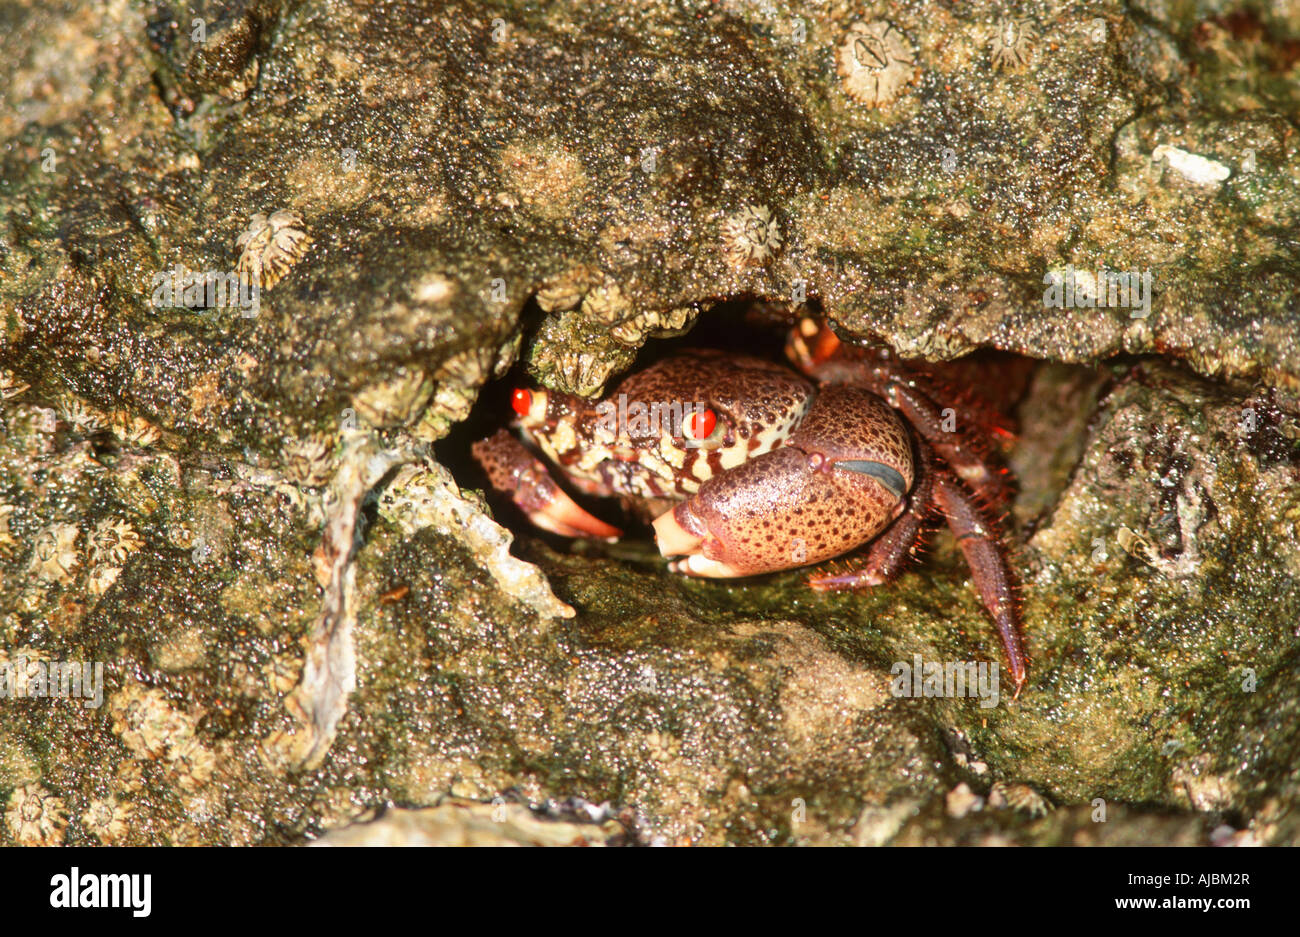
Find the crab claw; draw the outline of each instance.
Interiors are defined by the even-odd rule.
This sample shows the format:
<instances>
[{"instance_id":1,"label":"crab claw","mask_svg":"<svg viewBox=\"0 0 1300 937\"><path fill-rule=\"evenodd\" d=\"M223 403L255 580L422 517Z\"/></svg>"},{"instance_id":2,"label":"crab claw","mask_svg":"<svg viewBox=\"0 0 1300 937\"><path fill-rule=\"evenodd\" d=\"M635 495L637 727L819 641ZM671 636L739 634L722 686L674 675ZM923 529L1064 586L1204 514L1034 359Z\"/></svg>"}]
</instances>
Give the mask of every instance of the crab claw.
<instances>
[{"instance_id":1,"label":"crab claw","mask_svg":"<svg viewBox=\"0 0 1300 937\"><path fill-rule=\"evenodd\" d=\"M910 441L896 414L880 399L859 387L826 386L787 445L749 460L705 482L695 495L654 520L658 546L664 556L683 555L671 568L690 575L710 577L745 576L809 565L846 552L873 538L902 511L914 476Z\"/></svg>"},{"instance_id":2,"label":"crab claw","mask_svg":"<svg viewBox=\"0 0 1300 937\"><path fill-rule=\"evenodd\" d=\"M549 474L544 464L534 457L523 444L506 430L500 430L491 437L474 443L471 450L476 460L483 466L493 487L510 496L537 527L568 537L589 536L611 540L622 536L621 530L598 519L579 506L563 491Z\"/></svg>"}]
</instances>

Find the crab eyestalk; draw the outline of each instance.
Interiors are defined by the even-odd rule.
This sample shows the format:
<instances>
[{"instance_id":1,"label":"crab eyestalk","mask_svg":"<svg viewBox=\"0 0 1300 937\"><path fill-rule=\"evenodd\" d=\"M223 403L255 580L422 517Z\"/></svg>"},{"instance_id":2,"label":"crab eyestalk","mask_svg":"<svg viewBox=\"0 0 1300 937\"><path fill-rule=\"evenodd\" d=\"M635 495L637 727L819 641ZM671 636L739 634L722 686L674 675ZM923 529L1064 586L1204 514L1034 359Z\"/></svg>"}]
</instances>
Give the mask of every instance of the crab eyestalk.
<instances>
[{"instance_id":1,"label":"crab eyestalk","mask_svg":"<svg viewBox=\"0 0 1300 937\"><path fill-rule=\"evenodd\" d=\"M745 576L810 565L847 552L877 535L902 511L914 477L910 442L896 414L878 398L864 390L846 386L827 386L785 446L755 458L704 483L695 495L654 520L658 545L665 556L685 555L673 568L693 575L711 577Z\"/></svg>"}]
</instances>

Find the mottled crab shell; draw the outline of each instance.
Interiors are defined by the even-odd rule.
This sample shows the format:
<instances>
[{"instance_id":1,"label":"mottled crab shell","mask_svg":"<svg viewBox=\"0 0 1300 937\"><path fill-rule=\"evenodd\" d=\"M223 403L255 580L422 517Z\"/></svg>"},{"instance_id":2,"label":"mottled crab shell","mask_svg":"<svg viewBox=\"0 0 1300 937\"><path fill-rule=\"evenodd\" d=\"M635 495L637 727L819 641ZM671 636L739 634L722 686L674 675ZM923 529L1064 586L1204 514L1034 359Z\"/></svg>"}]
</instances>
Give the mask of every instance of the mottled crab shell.
<instances>
[{"instance_id":1,"label":"mottled crab shell","mask_svg":"<svg viewBox=\"0 0 1300 937\"><path fill-rule=\"evenodd\" d=\"M838 556L876 537L902 511L915 477L910 436L895 411L878 397L861 387L830 385L822 387L816 404L782 448L708 481L696 497L677 506L672 514L683 532L701 539L703 560L722 564L739 574L795 568ZM686 558L686 568L699 572L707 566L694 556Z\"/></svg>"},{"instance_id":2,"label":"mottled crab shell","mask_svg":"<svg viewBox=\"0 0 1300 937\"><path fill-rule=\"evenodd\" d=\"M756 358L711 351L695 351L672 357L626 378L600 403L542 391L532 392L530 409L518 421L527 438L580 485L645 499L680 499L696 492L703 482L785 442L801 423L815 395L811 384L787 368ZM684 407L712 410L717 420L710 435L701 441L688 438L668 415L682 414ZM638 412L646 417L644 424L635 419Z\"/></svg>"}]
</instances>

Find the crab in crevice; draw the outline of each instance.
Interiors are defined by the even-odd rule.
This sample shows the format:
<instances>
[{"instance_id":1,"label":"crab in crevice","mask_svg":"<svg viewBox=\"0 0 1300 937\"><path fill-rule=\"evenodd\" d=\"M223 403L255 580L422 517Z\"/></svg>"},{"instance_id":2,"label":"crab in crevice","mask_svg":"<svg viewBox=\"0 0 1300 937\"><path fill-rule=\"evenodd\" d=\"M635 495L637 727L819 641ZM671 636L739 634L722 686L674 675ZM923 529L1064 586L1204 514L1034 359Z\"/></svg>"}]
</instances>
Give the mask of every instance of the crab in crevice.
<instances>
[{"instance_id":1,"label":"crab in crevice","mask_svg":"<svg viewBox=\"0 0 1300 937\"><path fill-rule=\"evenodd\" d=\"M675 572L704 577L749 576L815 564L870 543L863 566L850 572L813 575L808 584L818 590L848 590L884 584L898 574L921 542L927 519L937 511L946 519L972 572L974 584L998 631L1018 694L1027 678L1018 607L1000 526L982 507L1008 498L1005 477L985 464L979 444L954 432L958 415L968 428L985 422L965 406L941 410L923 375L912 373L890 350L843 345L829 328L809 318L791 332L786 353L801 373L759 358L703 349L682 352L624 378L602 402L542 389L515 389L512 401L521 435L585 494L620 497L628 508L653 523L658 547ZM471 448L493 487L511 497L537 527L566 536L616 539L622 532L589 514L564 493L535 452L504 428Z\"/></svg>"}]
</instances>

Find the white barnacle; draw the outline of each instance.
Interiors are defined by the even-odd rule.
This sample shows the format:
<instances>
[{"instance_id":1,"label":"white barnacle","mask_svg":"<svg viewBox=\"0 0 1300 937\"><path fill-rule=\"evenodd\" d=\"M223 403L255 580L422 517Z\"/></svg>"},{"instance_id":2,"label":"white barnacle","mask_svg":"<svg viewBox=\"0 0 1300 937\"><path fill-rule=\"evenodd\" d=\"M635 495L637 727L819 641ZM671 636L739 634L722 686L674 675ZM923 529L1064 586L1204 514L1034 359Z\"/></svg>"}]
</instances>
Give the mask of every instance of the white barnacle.
<instances>
[{"instance_id":1,"label":"white barnacle","mask_svg":"<svg viewBox=\"0 0 1300 937\"><path fill-rule=\"evenodd\" d=\"M245 229L237 238L236 245L241 251L236 270L242 277L264 289L272 288L305 253L312 239L302 230L303 220L298 212L291 210L279 210L268 216L262 213L254 214Z\"/></svg>"},{"instance_id":2,"label":"white barnacle","mask_svg":"<svg viewBox=\"0 0 1300 937\"><path fill-rule=\"evenodd\" d=\"M1037 35L1032 21L1026 17L1004 17L998 20L993 33L990 49L992 62L996 70L1021 68L1028 64Z\"/></svg>"},{"instance_id":3,"label":"white barnacle","mask_svg":"<svg viewBox=\"0 0 1300 937\"><path fill-rule=\"evenodd\" d=\"M17 542L13 537L9 526L11 517L14 510L14 506L4 503L0 503L0 553L5 552L9 548L16 546Z\"/></svg>"},{"instance_id":4,"label":"white barnacle","mask_svg":"<svg viewBox=\"0 0 1300 937\"><path fill-rule=\"evenodd\" d=\"M603 275L603 280L586 294L581 301L582 312L608 324L616 324L630 315L633 309L632 303L623 292L617 281L607 275Z\"/></svg>"},{"instance_id":5,"label":"white barnacle","mask_svg":"<svg viewBox=\"0 0 1300 937\"><path fill-rule=\"evenodd\" d=\"M163 692L156 688L147 688L137 682L131 681L109 698L109 712L112 731L119 736L135 758L143 760L156 759L179 747L194 734L194 722L187 714L172 707Z\"/></svg>"},{"instance_id":6,"label":"white barnacle","mask_svg":"<svg viewBox=\"0 0 1300 937\"><path fill-rule=\"evenodd\" d=\"M915 80L917 73L914 63L914 51L902 34L887 21L877 20L868 23L858 22L851 27L837 50L837 70L842 79L845 92L852 98L871 107L882 107L895 99L907 84Z\"/></svg>"},{"instance_id":7,"label":"white barnacle","mask_svg":"<svg viewBox=\"0 0 1300 937\"><path fill-rule=\"evenodd\" d=\"M724 253L728 262L734 266L762 265L781 247L782 237L779 225L766 206L745 205L741 210L725 219L722 225L722 238Z\"/></svg>"},{"instance_id":8,"label":"white barnacle","mask_svg":"<svg viewBox=\"0 0 1300 937\"><path fill-rule=\"evenodd\" d=\"M92 407L80 398L70 395L61 400L57 406L60 418L73 431L82 435L93 435L103 430L109 424L107 415Z\"/></svg>"},{"instance_id":9,"label":"white barnacle","mask_svg":"<svg viewBox=\"0 0 1300 937\"><path fill-rule=\"evenodd\" d=\"M602 275L586 265L578 264L561 274L546 281L537 292L536 299L539 306L546 312L562 312L576 308L590 289L602 279Z\"/></svg>"},{"instance_id":10,"label":"white barnacle","mask_svg":"<svg viewBox=\"0 0 1300 937\"><path fill-rule=\"evenodd\" d=\"M117 411L111 415L109 429L116 438L123 443L138 448L149 448L159 441L161 434L158 428L147 420L122 411Z\"/></svg>"},{"instance_id":11,"label":"white barnacle","mask_svg":"<svg viewBox=\"0 0 1300 937\"><path fill-rule=\"evenodd\" d=\"M71 572L81 561L75 544L81 532L75 524L57 523L41 531L34 540L31 561L32 572L41 580L66 584L72 581Z\"/></svg>"}]
</instances>

